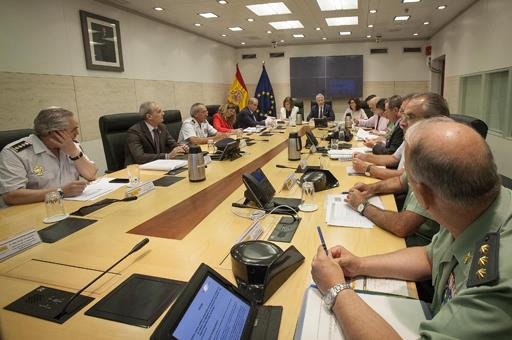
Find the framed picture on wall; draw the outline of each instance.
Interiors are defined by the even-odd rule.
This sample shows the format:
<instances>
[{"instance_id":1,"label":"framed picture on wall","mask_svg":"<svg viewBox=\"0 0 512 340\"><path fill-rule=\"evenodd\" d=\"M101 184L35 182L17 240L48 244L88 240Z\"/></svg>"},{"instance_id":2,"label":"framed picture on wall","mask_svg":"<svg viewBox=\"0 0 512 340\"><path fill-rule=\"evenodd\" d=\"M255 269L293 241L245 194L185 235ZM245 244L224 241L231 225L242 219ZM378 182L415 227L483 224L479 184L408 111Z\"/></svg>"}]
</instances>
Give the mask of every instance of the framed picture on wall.
<instances>
[{"instance_id":1,"label":"framed picture on wall","mask_svg":"<svg viewBox=\"0 0 512 340\"><path fill-rule=\"evenodd\" d=\"M120 28L119 21L111 19L81 10L80 15L82 32L86 63L87 69L109 71L120 72L124 72Z\"/></svg>"}]
</instances>

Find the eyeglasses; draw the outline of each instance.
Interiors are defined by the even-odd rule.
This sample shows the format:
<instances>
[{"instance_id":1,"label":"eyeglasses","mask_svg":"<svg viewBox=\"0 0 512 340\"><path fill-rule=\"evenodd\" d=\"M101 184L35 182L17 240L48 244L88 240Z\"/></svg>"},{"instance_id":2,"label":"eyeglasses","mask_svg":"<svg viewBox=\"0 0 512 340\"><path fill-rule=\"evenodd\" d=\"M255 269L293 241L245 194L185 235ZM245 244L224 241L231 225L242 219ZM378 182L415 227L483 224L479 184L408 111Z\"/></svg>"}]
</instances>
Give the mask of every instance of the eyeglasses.
<instances>
[{"instance_id":1,"label":"eyeglasses","mask_svg":"<svg viewBox=\"0 0 512 340\"><path fill-rule=\"evenodd\" d=\"M411 113L406 113L402 115L402 119L409 120L409 121L414 120L418 118L415 114Z\"/></svg>"}]
</instances>

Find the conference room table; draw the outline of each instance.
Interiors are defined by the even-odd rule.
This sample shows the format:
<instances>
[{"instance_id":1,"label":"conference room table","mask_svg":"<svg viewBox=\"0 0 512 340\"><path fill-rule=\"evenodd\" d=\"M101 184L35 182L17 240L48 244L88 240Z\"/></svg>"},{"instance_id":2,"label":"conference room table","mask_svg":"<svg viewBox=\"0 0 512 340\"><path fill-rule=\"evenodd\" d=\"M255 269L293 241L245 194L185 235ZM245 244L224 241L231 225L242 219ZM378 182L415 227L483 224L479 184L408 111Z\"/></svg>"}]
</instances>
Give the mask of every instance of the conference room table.
<instances>
[{"instance_id":1,"label":"conference room table","mask_svg":"<svg viewBox=\"0 0 512 340\"><path fill-rule=\"evenodd\" d=\"M231 282L235 283L231 268L230 249L252 222L249 218L251 210L231 207L233 202L242 202L245 188L240 176L261 167L276 190L276 196L301 198L301 189L297 184L289 190L281 190L285 180L295 170L275 167L281 165L297 168L299 161L289 161L287 155L287 140L289 132L298 130L295 126L281 130L274 130L271 136L250 135L257 143L243 148L243 156L233 161L211 161L206 170L206 180L201 182L189 182L186 171L176 175L185 178L167 187L158 187L134 201L113 203L84 217L96 222L54 243L41 243L1 262L0 271L0 339L148 339L169 309L168 307L148 329L85 315L86 311L131 275L135 273L184 281L188 281L201 263L207 264ZM317 153L307 156L308 165L319 165L323 156L323 165L334 174L340 183L339 187L315 193L318 210L311 212L298 212L302 219L291 243L275 243L284 250L293 244L304 256L305 261L274 294L265 304L284 307L278 339L292 339L299 314L304 292L311 282L311 262L320 244L316 226L321 226L328 247L340 244L359 256L369 255L392 251L405 247L405 241L379 228L355 228L328 226L325 219L325 203L327 195L344 192L358 182L372 183L376 179L347 175L346 168L352 163L332 160ZM127 258L84 292L95 299L62 325L2 309L7 305L41 285L74 292L80 289L123 256L145 236L151 240L143 249ZM30 229L40 230L48 226L41 221L47 216L44 202L0 209L0 241ZM260 239L267 240L281 215L268 215L261 223L264 231ZM101 197L94 201L81 202L64 200L65 211L70 212L105 198ZM153 181L165 175L164 171L141 170L141 181ZM384 207L391 210L397 209L392 195L382 196ZM127 187L123 187L105 196L109 198L123 198ZM126 169L103 176L110 178L127 177ZM313 129L317 138L328 133L327 129ZM410 296L416 297L414 284L408 283Z\"/></svg>"}]
</instances>

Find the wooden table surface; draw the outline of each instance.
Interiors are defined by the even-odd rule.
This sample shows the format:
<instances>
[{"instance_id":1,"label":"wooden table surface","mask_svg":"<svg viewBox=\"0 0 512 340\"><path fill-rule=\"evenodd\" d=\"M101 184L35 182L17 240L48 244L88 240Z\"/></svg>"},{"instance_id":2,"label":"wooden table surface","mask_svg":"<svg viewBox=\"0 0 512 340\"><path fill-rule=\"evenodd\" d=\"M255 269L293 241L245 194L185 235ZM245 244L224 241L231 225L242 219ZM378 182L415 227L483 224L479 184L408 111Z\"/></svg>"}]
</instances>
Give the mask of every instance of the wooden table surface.
<instances>
[{"instance_id":1,"label":"wooden table surface","mask_svg":"<svg viewBox=\"0 0 512 340\"><path fill-rule=\"evenodd\" d=\"M187 281L201 263L207 264L234 283L228 252L240 235L252 222L244 217L250 212L246 209L232 208L231 203L242 199L244 188L237 172L259 164L275 188L279 197L300 197L300 189L296 186L290 191L279 191L285 179L294 170L277 168L277 164L296 167L299 162L287 160L286 142L289 130L284 133L276 133L271 137L250 136L256 140L268 139L242 149L246 154L234 161L214 161L206 168L206 181L193 183L186 178L168 187L159 187L135 201L114 203L87 216L98 222L52 244L42 243L0 263L0 306L5 306L37 287L43 285L75 292L124 255L145 236L129 232L136 227L178 206L189 210L184 212L191 215L203 209L203 198L211 197L212 193L206 194L212 185L223 186L222 180L233 173L239 182L230 190L221 192L218 206L204 215L182 239L149 236L150 242L139 252L129 257L84 292L95 300L62 325L0 309L0 339L136 339L149 338L167 311L163 313L151 327L146 329L84 315L84 312L132 274L137 273ZM340 187L314 194L320 209L311 213L298 213L303 218L291 242L307 259L265 304L284 306L279 339L292 339L304 291L311 281L310 265L319 243L315 225L321 225L328 246L341 244L357 255L369 255L400 249L406 245L403 240L377 227L369 229L334 227L325 225L325 195L343 192L358 181L370 183L374 179L346 175L346 168L350 163L325 159L327 167L340 181ZM0 210L0 240L30 229L40 230L47 226L42 221L46 213L43 202ZM265 217L262 223L265 231L261 239L267 239L279 218L278 214ZM163 176L163 171L141 171L142 180L154 180ZM65 201L65 210L69 212L94 202ZM162 228L173 228L173 215L168 213L159 222ZM396 209L392 195L382 197L386 209ZM123 198L124 187L106 196L110 198ZM320 155L310 155L308 165L319 165ZM126 171L122 170L107 177L126 177ZM327 130L314 130L317 137L326 134ZM195 195L194 204L183 204ZM291 244L277 243L283 250ZM409 283L411 295L415 296L414 287ZM276 155L269 158L267 154L273 150ZM177 175L187 177L187 171Z\"/></svg>"}]
</instances>

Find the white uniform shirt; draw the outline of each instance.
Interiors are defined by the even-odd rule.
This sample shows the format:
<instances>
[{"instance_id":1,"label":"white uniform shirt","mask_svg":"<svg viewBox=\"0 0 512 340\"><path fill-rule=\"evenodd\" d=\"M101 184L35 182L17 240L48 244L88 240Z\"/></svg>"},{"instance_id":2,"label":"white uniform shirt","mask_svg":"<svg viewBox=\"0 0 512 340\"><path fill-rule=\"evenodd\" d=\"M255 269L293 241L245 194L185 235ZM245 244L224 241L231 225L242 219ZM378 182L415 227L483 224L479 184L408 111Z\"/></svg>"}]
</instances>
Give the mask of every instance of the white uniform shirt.
<instances>
[{"instance_id":1,"label":"white uniform shirt","mask_svg":"<svg viewBox=\"0 0 512 340\"><path fill-rule=\"evenodd\" d=\"M185 120L184 120L179 134L178 143L188 142L189 137L208 137L213 136L217 134L217 130L210 125L206 119L202 124L198 123L196 119L191 117Z\"/></svg>"}]
</instances>

